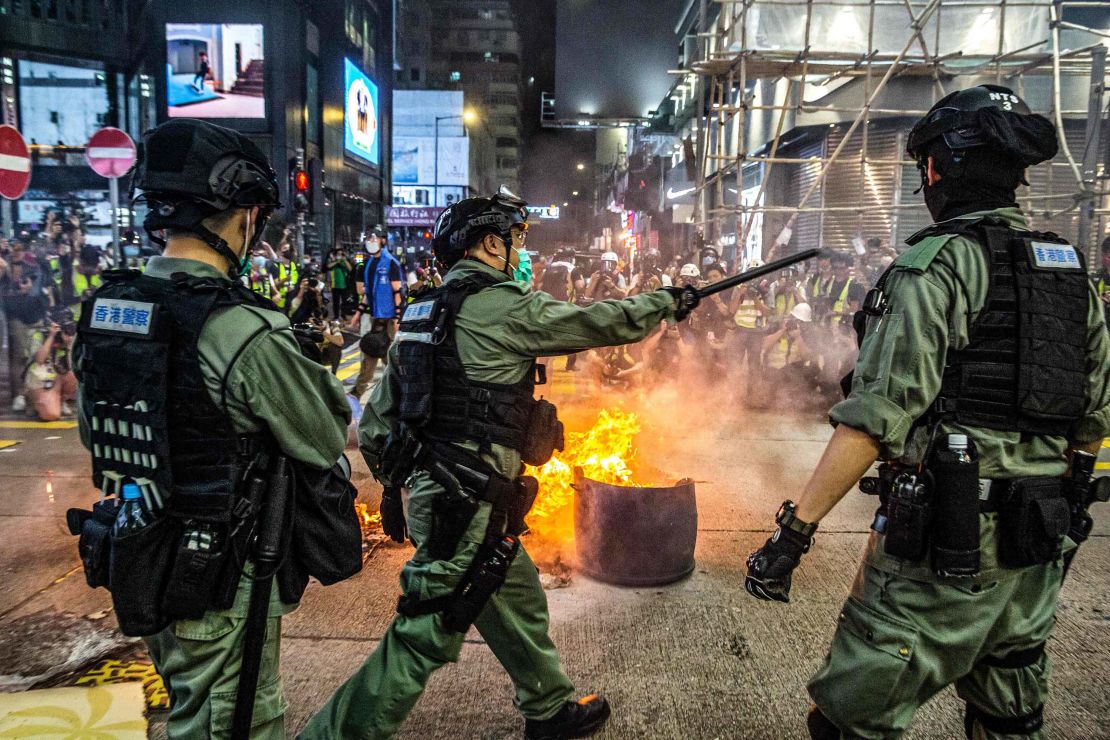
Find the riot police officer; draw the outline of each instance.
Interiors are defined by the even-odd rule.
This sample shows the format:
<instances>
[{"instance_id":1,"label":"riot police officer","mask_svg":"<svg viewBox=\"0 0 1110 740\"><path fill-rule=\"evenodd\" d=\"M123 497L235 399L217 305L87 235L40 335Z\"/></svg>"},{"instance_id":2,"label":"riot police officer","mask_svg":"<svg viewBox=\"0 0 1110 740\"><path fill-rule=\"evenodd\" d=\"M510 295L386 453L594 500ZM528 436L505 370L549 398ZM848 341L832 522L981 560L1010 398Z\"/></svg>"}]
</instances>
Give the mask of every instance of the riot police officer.
<instances>
[{"instance_id":1,"label":"riot police officer","mask_svg":"<svg viewBox=\"0 0 1110 740\"><path fill-rule=\"evenodd\" d=\"M149 206L144 228L165 248L144 270L109 272L82 314L76 351L82 440L92 453L95 485L126 500L116 522L101 517L106 498L92 514L76 512L89 585L108 585L123 632L143 636L171 697L169 738L229 737L245 636L251 574L243 570L257 511L271 491L261 490L261 501L247 500L242 482L278 454L309 470L328 471L342 455L350 413L341 384L322 366L301 356L286 317L268 300L242 286L237 277L249 266L251 249L279 201L277 177L263 153L242 134L207 122L178 118L144 134L132 178L132 194ZM290 556L270 593L261 668L254 700L250 737L283 739L285 703L278 669L281 616L294 608L309 578L294 571L299 559Z\"/></svg>"},{"instance_id":2,"label":"riot police officer","mask_svg":"<svg viewBox=\"0 0 1110 740\"><path fill-rule=\"evenodd\" d=\"M908 240L910 248L894 262L865 300L857 325L864 333L849 396L830 410L836 431L798 501L782 504L774 536L748 559L747 590L761 599L788 602L792 573L811 546L818 523L879 458L885 462L862 489L879 493L880 503L865 554L826 660L807 687L814 701L808 724L814 738L885 738L901 736L919 706L950 683L966 704L965 731L970 738L1041 737L1050 661L1045 649L1071 543L1065 535L1085 513L1080 471L1110 432L1110 345L1099 300L1090 287L1080 252L1054 234L1033 232L1015 200L1027 167L1050 159L1057 151L1057 131L1008 88L985 85L952 93L940 100L910 132L907 150L920 167L925 202L936 223Z\"/></svg>"},{"instance_id":3,"label":"riot police officer","mask_svg":"<svg viewBox=\"0 0 1110 740\"><path fill-rule=\"evenodd\" d=\"M526 735L531 738L569 738L590 735L605 723L611 709L598 695L572 701L573 686L561 668L558 653L547 632L549 614L535 566L517 538L536 491L534 478L521 478L522 463L543 464L562 443L562 428L550 403L533 398L538 358L642 340L664 319L676 317L675 295L660 290L580 308L514 280L527 233L527 204L503 188L495 196L466 199L445 209L434 228L434 255L447 271L442 287L414 297L405 311L384 377L375 388L359 425L360 446L372 471L387 488L382 507L383 527L401 539L405 532L395 486L407 485L407 531L417 550L400 575L403 592L396 617L373 654L307 725L303 738L390 738L400 727L434 670L458 659L465 634L472 622L514 682L516 706L526 718Z\"/></svg>"}]
</instances>

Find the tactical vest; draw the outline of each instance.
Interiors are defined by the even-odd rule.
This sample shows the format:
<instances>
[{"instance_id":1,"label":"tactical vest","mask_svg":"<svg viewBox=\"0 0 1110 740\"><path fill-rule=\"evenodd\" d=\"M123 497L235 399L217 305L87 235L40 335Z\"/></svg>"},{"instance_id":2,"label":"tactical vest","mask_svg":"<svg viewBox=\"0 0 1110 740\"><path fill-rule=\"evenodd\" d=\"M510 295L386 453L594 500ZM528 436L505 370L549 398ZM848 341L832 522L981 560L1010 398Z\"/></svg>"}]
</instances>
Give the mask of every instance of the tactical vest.
<instances>
[{"instance_id":1,"label":"tactical vest","mask_svg":"<svg viewBox=\"0 0 1110 740\"><path fill-rule=\"evenodd\" d=\"M467 277L451 281L414 299L405 310L396 339L398 343L398 371L401 390L399 419L422 437L433 442L477 441L485 451L497 444L517 450L529 464L537 464L529 451L547 431L538 428L537 407L550 404L534 399L536 364L519 382L506 384L477 381L467 377L456 345L455 320L466 298L503 281L495 277L476 273ZM557 434L561 450L561 423ZM551 410L551 423L558 425ZM550 448L544 458L541 463L551 456Z\"/></svg>"},{"instance_id":2,"label":"tactical vest","mask_svg":"<svg viewBox=\"0 0 1110 740\"><path fill-rule=\"evenodd\" d=\"M988 262L989 285L985 303L969 330L969 345L948 355L940 393L930 416L950 419L965 425L1019 433L1067 436L1073 425L1085 414L1086 396L1085 360L1090 287L1081 253L1055 234L1016 231L997 219L984 218L939 224L917 233L907 242L912 245L930 236L954 234L974 240L983 250Z\"/></svg>"},{"instance_id":3,"label":"tactical vest","mask_svg":"<svg viewBox=\"0 0 1110 740\"><path fill-rule=\"evenodd\" d=\"M164 605L151 605L126 590L128 583L109 583L121 625L128 634L145 634L166 620L195 617L207 608L230 608L240 578L242 559L225 555L232 551L242 552L250 526L244 527L240 485L253 458L268 442L266 435L242 435L235 430L227 413L213 401L199 365L198 341L207 318L217 309L246 304L272 309L274 305L236 282L175 274L172 279L158 279L133 271L106 272L104 284L86 303L79 324L75 371L83 390L83 411L89 423L94 485L106 494L119 494L123 482L137 483L148 501L159 502L165 520L157 547L150 546L151 583L166 590ZM200 557L184 569L183 582L168 586L161 582L180 540L193 533L202 534L215 546L210 558Z\"/></svg>"}]
</instances>

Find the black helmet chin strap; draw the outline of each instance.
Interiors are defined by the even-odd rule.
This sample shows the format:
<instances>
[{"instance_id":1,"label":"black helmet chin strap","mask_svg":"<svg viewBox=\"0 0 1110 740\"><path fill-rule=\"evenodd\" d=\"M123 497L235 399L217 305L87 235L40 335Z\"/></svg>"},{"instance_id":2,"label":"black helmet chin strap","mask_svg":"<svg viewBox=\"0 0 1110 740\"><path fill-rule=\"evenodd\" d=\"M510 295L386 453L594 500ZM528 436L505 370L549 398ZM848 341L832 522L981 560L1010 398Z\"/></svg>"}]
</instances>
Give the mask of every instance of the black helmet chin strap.
<instances>
[{"instance_id":1,"label":"black helmet chin strap","mask_svg":"<svg viewBox=\"0 0 1110 740\"><path fill-rule=\"evenodd\" d=\"M250 243L254 242L261 230L256 228L256 233L249 243L245 240L246 248L242 259L233 251L227 241L204 225L202 221L214 214L194 203L152 203L152 211L143 224L150 239L164 248L167 241L157 233L166 229L186 231L194 234L228 262L227 274L234 280L239 276L245 262L249 259ZM250 231L250 211L248 208L246 229Z\"/></svg>"}]
</instances>

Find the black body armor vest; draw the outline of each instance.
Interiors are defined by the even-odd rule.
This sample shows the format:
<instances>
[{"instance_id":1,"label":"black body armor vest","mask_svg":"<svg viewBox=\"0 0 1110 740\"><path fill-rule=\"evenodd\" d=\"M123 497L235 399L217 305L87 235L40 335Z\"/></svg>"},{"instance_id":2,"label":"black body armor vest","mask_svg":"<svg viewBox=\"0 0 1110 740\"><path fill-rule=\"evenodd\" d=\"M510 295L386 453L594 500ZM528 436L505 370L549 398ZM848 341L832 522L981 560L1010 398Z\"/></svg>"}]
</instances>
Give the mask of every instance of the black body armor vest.
<instances>
[{"instance_id":1,"label":"black body armor vest","mask_svg":"<svg viewBox=\"0 0 1110 740\"><path fill-rule=\"evenodd\" d=\"M107 492L113 485L112 474L154 481L167 501L169 511L200 518L227 521L232 490L242 478L243 469L263 442L262 436L237 434L227 414L213 402L201 371L197 345L204 324L215 309L248 303L273 309L271 302L233 282L177 275L171 280L151 278L134 271L108 273L106 284L98 290L83 310L78 334L81 350L75 370L84 390L84 401L92 426L94 485Z\"/></svg>"},{"instance_id":2,"label":"black body armor vest","mask_svg":"<svg viewBox=\"0 0 1110 740\"><path fill-rule=\"evenodd\" d=\"M535 399L536 365L517 383L505 384L476 381L467 377L459 355L455 335L455 320L466 298L502 281L491 276L478 273L447 283L415 298L405 311L397 336L399 359L397 368L401 389L399 420L429 442L476 441L486 450L492 444L499 444L521 452L523 460L530 464L541 464L549 459L553 449L562 449L562 425L556 420L553 407L545 401Z\"/></svg>"},{"instance_id":3,"label":"black body armor vest","mask_svg":"<svg viewBox=\"0 0 1110 740\"><path fill-rule=\"evenodd\" d=\"M971 326L969 346L949 354L939 395L930 416L952 419L961 424L1011 432L1065 436L1085 412L1086 396L1085 361L1090 290L1081 253L1055 234L1016 231L997 219L986 218L935 225L915 235L907 242L912 245L929 236L956 234L970 238L983 248L989 267L989 287L984 306Z\"/></svg>"}]
</instances>

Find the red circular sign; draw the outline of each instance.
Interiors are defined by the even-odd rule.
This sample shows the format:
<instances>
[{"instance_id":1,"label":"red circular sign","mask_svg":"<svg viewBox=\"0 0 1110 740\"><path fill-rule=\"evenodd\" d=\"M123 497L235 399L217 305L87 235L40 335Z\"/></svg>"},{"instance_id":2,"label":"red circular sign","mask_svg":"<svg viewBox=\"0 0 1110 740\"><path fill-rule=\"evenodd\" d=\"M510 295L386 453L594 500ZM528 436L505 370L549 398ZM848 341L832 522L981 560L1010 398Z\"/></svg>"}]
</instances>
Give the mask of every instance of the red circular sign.
<instances>
[{"instance_id":1,"label":"red circular sign","mask_svg":"<svg viewBox=\"0 0 1110 740\"><path fill-rule=\"evenodd\" d=\"M94 133L87 144L85 156L90 167L99 175L110 178L117 178L127 173L135 162L136 152L134 141L124 132L114 127L106 127Z\"/></svg>"},{"instance_id":2,"label":"red circular sign","mask_svg":"<svg viewBox=\"0 0 1110 740\"><path fill-rule=\"evenodd\" d=\"M13 200L21 197L26 190L31 178L31 160L29 150L21 134L15 127L6 124L0 126L0 196Z\"/></svg>"}]
</instances>

